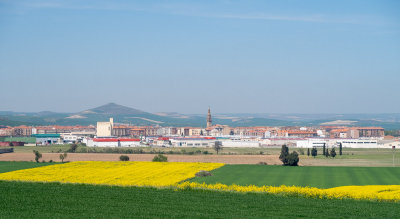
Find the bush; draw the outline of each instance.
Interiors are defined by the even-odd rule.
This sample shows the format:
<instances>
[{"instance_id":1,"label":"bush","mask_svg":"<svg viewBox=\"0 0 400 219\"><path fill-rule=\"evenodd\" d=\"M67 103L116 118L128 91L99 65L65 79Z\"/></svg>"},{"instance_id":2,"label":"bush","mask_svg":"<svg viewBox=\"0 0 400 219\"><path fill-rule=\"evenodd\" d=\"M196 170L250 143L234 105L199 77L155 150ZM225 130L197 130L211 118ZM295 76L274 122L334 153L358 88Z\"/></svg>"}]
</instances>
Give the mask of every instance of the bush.
<instances>
[{"instance_id":1,"label":"bush","mask_svg":"<svg viewBox=\"0 0 400 219\"><path fill-rule=\"evenodd\" d=\"M267 162L259 162L258 165L268 165Z\"/></svg>"},{"instance_id":2,"label":"bush","mask_svg":"<svg viewBox=\"0 0 400 219\"><path fill-rule=\"evenodd\" d=\"M289 154L289 150L287 146L285 145L283 145L281 151L281 153L279 158L282 162L284 166L298 166L299 159L298 154L296 151L293 151L293 152Z\"/></svg>"},{"instance_id":3,"label":"bush","mask_svg":"<svg viewBox=\"0 0 400 219\"><path fill-rule=\"evenodd\" d=\"M210 153L206 150L207 151L203 151L203 155L204 154L206 155Z\"/></svg>"},{"instance_id":4,"label":"bush","mask_svg":"<svg viewBox=\"0 0 400 219\"><path fill-rule=\"evenodd\" d=\"M155 156L154 157L152 161L155 162L167 162L168 160L169 159L165 156L161 154L159 154Z\"/></svg>"},{"instance_id":5,"label":"bush","mask_svg":"<svg viewBox=\"0 0 400 219\"><path fill-rule=\"evenodd\" d=\"M317 155L317 148L315 147L314 146L311 152L312 156L315 158Z\"/></svg>"},{"instance_id":6,"label":"bush","mask_svg":"<svg viewBox=\"0 0 400 219\"><path fill-rule=\"evenodd\" d=\"M69 148L68 152L75 153L78 147L78 145L76 144L71 144L70 149Z\"/></svg>"},{"instance_id":7,"label":"bush","mask_svg":"<svg viewBox=\"0 0 400 219\"><path fill-rule=\"evenodd\" d=\"M53 163L53 160L50 160L49 163Z\"/></svg>"},{"instance_id":8,"label":"bush","mask_svg":"<svg viewBox=\"0 0 400 219\"><path fill-rule=\"evenodd\" d=\"M123 155L122 155L119 157L120 161L129 161L129 156Z\"/></svg>"},{"instance_id":9,"label":"bush","mask_svg":"<svg viewBox=\"0 0 400 219\"><path fill-rule=\"evenodd\" d=\"M298 154L296 151L293 151L293 152L289 154L288 159L288 164L286 165L291 166L298 166L299 159Z\"/></svg>"},{"instance_id":10,"label":"bush","mask_svg":"<svg viewBox=\"0 0 400 219\"><path fill-rule=\"evenodd\" d=\"M63 162L64 164L64 159L67 158L68 154L66 153L62 153L64 154L60 154L60 156L59 156L62 164Z\"/></svg>"},{"instance_id":11,"label":"bush","mask_svg":"<svg viewBox=\"0 0 400 219\"><path fill-rule=\"evenodd\" d=\"M336 155L336 153L335 148L332 148L330 154L330 156L334 158Z\"/></svg>"},{"instance_id":12,"label":"bush","mask_svg":"<svg viewBox=\"0 0 400 219\"><path fill-rule=\"evenodd\" d=\"M194 175L197 177L203 177L212 176L212 174L208 171L201 170Z\"/></svg>"},{"instance_id":13,"label":"bush","mask_svg":"<svg viewBox=\"0 0 400 219\"><path fill-rule=\"evenodd\" d=\"M304 155L305 153L303 148L301 148L298 150L300 155Z\"/></svg>"}]
</instances>

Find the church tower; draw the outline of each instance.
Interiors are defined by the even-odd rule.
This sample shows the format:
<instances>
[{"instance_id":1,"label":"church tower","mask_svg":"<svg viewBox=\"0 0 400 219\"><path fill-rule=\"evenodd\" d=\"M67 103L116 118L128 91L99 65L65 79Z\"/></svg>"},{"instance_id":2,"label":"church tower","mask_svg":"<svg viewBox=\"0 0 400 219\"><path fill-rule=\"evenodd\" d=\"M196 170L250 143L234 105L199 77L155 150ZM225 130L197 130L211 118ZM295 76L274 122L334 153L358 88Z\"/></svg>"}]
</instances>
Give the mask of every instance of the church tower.
<instances>
[{"instance_id":1,"label":"church tower","mask_svg":"<svg viewBox=\"0 0 400 219\"><path fill-rule=\"evenodd\" d=\"M207 128L211 127L212 125L212 121L210 108L210 106L208 110L207 121Z\"/></svg>"}]
</instances>

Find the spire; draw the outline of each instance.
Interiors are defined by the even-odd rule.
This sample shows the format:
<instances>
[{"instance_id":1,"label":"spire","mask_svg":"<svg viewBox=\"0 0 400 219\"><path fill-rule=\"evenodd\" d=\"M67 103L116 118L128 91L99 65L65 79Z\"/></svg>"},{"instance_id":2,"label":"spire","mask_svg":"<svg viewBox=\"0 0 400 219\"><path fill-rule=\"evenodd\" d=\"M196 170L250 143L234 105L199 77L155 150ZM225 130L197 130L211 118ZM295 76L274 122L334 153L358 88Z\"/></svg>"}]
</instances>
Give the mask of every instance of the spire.
<instances>
[{"instance_id":1,"label":"spire","mask_svg":"<svg viewBox=\"0 0 400 219\"><path fill-rule=\"evenodd\" d=\"M207 121L207 128L212 126L212 122L211 113L210 106L208 110Z\"/></svg>"}]
</instances>

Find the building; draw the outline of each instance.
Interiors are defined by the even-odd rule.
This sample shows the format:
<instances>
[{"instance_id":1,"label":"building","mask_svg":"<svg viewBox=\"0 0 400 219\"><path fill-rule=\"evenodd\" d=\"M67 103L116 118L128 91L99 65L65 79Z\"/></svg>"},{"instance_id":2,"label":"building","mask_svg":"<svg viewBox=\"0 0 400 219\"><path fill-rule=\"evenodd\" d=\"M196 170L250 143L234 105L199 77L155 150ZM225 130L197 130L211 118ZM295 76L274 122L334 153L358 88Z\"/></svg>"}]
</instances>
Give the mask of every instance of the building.
<instances>
[{"instance_id":1,"label":"building","mask_svg":"<svg viewBox=\"0 0 400 219\"><path fill-rule=\"evenodd\" d=\"M178 137L180 138L171 138L170 141L172 146L175 147L213 147L215 144L216 138L212 137L207 137L189 138L184 138Z\"/></svg>"},{"instance_id":2,"label":"building","mask_svg":"<svg viewBox=\"0 0 400 219\"><path fill-rule=\"evenodd\" d=\"M302 148L306 148L321 147L325 146L330 148L333 147L338 147L341 143L343 148L378 148L378 142L377 140L372 138L368 139L325 139L311 138L309 139L305 139L297 141L297 147Z\"/></svg>"},{"instance_id":3,"label":"building","mask_svg":"<svg viewBox=\"0 0 400 219\"><path fill-rule=\"evenodd\" d=\"M31 136L34 137L36 137L36 144L47 145L52 144L61 143L61 135L59 134L35 134Z\"/></svg>"},{"instance_id":4,"label":"building","mask_svg":"<svg viewBox=\"0 0 400 219\"><path fill-rule=\"evenodd\" d=\"M383 138L384 136L384 128L380 127L351 127L353 128L349 128L349 130L347 134L347 137L352 138L356 138L354 139L361 138Z\"/></svg>"},{"instance_id":5,"label":"building","mask_svg":"<svg viewBox=\"0 0 400 219\"><path fill-rule=\"evenodd\" d=\"M114 127L113 125L112 132L112 136L125 137L132 135L130 131L133 127L125 125L115 125Z\"/></svg>"},{"instance_id":6,"label":"building","mask_svg":"<svg viewBox=\"0 0 400 219\"><path fill-rule=\"evenodd\" d=\"M140 146L140 139L132 138L95 138L91 139L87 139L87 143L86 141L87 146L92 147L135 147Z\"/></svg>"},{"instance_id":7,"label":"building","mask_svg":"<svg viewBox=\"0 0 400 219\"><path fill-rule=\"evenodd\" d=\"M108 137L112 136L113 132L113 125L114 127L113 121L113 117L112 119L111 117L109 122L97 122L96 135L98 137Z\"/></svg>"},{"instance_id":8,"label":"building","mask_svg":"<svg viewBox=\"0 0 400 219\"><path fill-rule=\"evenodd\" d=\"M12 130L11 136L31 136L32 134L32 127L22 125L22 126L13 127Z\"/></svg>"}]
</instances>

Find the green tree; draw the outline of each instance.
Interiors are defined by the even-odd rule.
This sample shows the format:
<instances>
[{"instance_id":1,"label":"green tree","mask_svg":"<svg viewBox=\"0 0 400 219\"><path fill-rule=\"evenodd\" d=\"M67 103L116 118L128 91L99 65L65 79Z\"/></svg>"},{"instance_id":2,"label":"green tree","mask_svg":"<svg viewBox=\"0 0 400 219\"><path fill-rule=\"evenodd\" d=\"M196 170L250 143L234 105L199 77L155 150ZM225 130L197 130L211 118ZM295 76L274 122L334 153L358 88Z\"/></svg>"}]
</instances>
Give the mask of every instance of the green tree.
<instances>
[{"instance_id":1,"label":"green tree","mask_svg":"<svg viewBox=\"0 0 400 219\"><path fill-rule=\"evenodd\" d=\"M216 141L215 140L214 149L217 153L218 155L219 151L221 151L223 149L222 144L222 142L220 141Z\"/></svg>"},{"instance_id":2,"label":"green tree","mask_svg":"<svg viewBox=\"0 0 400 219\"><path fill-rule=\"evenodd\" d=\"M62 153L64 154L60 154L59 157L62 163L65 161L63 160L67 158L67 153Z\"/></svg>"},{"instance_id":3,"label":"green tree","mask_svg":"<svg viewBox=\"0 0 400 219\"><path fill-rule=\"evenodd\" d=\"M317 149L318 148L314 147L313 148L311 151L312 156L315 158L317 155Z\"/></svg>"},{"instance_id":4,"label":"green tree","mask_svg":"<svg viewBox=\"0 0 400 219\"><path fill-rule=\"evenodd\" d=\"M129 161L129 156L125 155L122 155L119 157L120 161Z\"/></svg>"},{"instance_id":5,"label":"green tree","mask_svg":"<svg viewBox=\"0 0 400 219\"><path fill-rule=\"evenodd\" d=\"M336 155L335 148L332 148L330 154L330 156L334 158Z\"/></svg>"},{"instance_id":6,"label":"green tree","mask_svg":"<svg viewBox=\"0 0 400 219\"><path fill-rule=\"evenodd\" d=\"M329 154L328 148L326 148L325 155L327 157L331 156Z\"/></svg>"},{"instance_id":7,"label":"green tree","mask_svg":"<svg viewBox=\"0 0 400 219\"><path fill-rule=\"evenodd\" d=\"M325 153L326 151L326 146L324 142L323 147L323 155L327 154Z\"/></svg>"},{"instance_id":8,"label":"green tree","mask_svg":"<svg viewBox=\"0 0 400 219\"><path fill-rule=\"evenodd\" d=\"M307 156L310 156L310 148L308 148L307 152Z\"/></svg>"},{"instance_id":9,"label":"green tree","mask_svg":"<svg viewBox=\"0 0 400 219\"><path fill-rule=\"evenodd\" d=\"M70 150L69 148L68 152L75 153L78 147L78 145L76 144L71 144L70 146Z\"/></svg>"},{"instance_id":10,"label":"green tree","mask_svg":"<svg viewBox=\"0 0 400 219\"><path fill-rule=\"evenodd\" d=\"M288 148L286 145L282 145L281 152L279 158L282 161L283 165L286 165L288 162L289 149Z\"/></svg>"},{"instance_id":11,"label":"green tree","mask_svg":"<svg viewBox=\"0 0 400 219\"><path fill-rule=\"evenodd\" d=\"M159 154L155 156L152 161L155 162L167 162L168 160L169 159L165 156L161 154Z\"/></svg>"},{"instance_id":12,"label":"green tree","mask_svg":"<svg viewBox=\"0 0 400 219\"><path fill-rule=\"evenodd\" d=\"M342 143L339 143L339 154L341 157L342 153Z\"/></svg>"},{"instance_id":13,"label":"green tree","mask_svg":"<svg viewBox=\"0 0 400 219\"><path fill-rule=\"evenodd\" d=\"M39 163L39 159L42 158L42 154L38 151L37 150L33 150L33 152L35 156L35 160L38 164Z\"/></svg>"},{"instance_id":14,"label":"green tree","mask_svg":"<svg viewBox=\"0 0 400 219\"><path fill-rule=\"evenodd\" d=\"M296 151L292 151L294 152L290 153L287 159L288 161L287 165L290 166L298 166L299 158L298 153Z\"/></svg>"}]
</instances>

